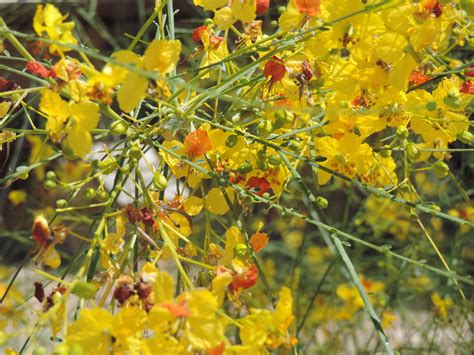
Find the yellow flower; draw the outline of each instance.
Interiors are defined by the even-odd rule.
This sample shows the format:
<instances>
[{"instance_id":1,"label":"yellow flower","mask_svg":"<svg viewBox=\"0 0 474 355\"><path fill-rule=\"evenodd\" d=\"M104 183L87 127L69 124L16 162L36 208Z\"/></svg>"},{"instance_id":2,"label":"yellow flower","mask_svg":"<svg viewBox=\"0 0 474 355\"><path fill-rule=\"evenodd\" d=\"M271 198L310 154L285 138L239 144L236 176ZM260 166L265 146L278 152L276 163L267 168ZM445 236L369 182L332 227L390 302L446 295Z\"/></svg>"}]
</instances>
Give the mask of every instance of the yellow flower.
<instances>
[{"instance_id":1,"label":"yellow flower","mask_svg":"<svg viewBox=\"0 0 474 355\"><path fill-rule=\"evenodd\" d=\"M436 292L435 292L431 295L431 299L435 308L434 310L436 315L441 317L444 321L448 320L448 313L453 306L454 305L452 299L448 297L444 298L444 299L440 297L440 295Z\"/></svg>"},{"instance_id":2,"label":"yellow flower","mask_svg":"<svg viewBox=\"0 0 474 355\"><path fill-rule=\"evenodd\" d=\"M78 320L73 323L68 329L66 338L67 344L72 345L80 346L84 352L95 354L110 354L113 348L113 353L124 353L129 352L136 347L140 345L139 341L141 340L148 318L145 311L136 307L124 307L114 316L107 312L104 308L98 308L86 309L81 310Z\"/></svg>"},{"instance_id":3,"label":"yellow flower","mask_svg":"<svg viewBox=\"0 0 474 355\"><path fill-rule=\"evenodd\" d=\"M256 347L261 349L265 346L269 346L271 349L275 349L284 343L289 344L290 340L288 336L288 329L294 319L293 312L293 301L290 289L283 287L279 294L279 301L273 313L267 310L252 309L249 315L242 319L242 326L240 330L240 335L244 346Z\"/></svg>"},{"instance_id":4,"label":"yellow flower","mask_svg":"<svg viewBox=\"0 0 474 355\"><path fill-rule=\"evenodd\" d=\"M217 346L225 340L225 324L223 320L217 317L216 312L217 312L219 303L213 293L205 289L198 289L181 296L188 301L188 307L191 313L187 320L185 334L195 350L202 350L211 349Z\"/></svg>"},{"instance_id":5,"label":"yellow flower","mask_svg":"<svg viewBox=\"0 0 474 355\"><path fill-rule=\"evenodd\" d=\"M135 66L140 69L144 69L148 71L157 71L163 75L167 74L174 70L178 61L181 50L181 43L177 40L154 39L149 45L145 52L144 56L140 57L136 54L128 50L124 50L114 53L113 57L120 62L124 64L130 64ZM117 97L121 111L130 112L137 106L139 102L145 98L149 79L133 71L125 70L126 75L121 82L121 86L117 93Z\"/></svg>"},{"instance_id":6,"label":"yellow flower","mask_svg":"<svg viewBox=\"0 0 474 355\"><path fill-rule=\"evenodd\" d=\"M220 188L212 188L208 193L206 197L205 203L207 210L213 213L218 215L222 215L226 214L229 210L229 205L223 193ZM234 200L234 191L231 187L225 188L225 190L231 204Z\"/></svg>"},{"instance_id":7,"label":"yellow flower","mask_svg":"<svg viewBox=\"0 0 474 355\"><path fill-rule=\"evenodd\" d=\"M68 44L77 44L77 40L73 37L72 31L74 28L74 22L64 22L68 15L63 16L55 6L51 4L46 4L46 6L38 5L36 11L33 22L33 27L36 33L40 36L46 35L49 39ZM50 44L49 49L50 53L63 52L69 51L72 49L56 44Z\"/></svg>"},{"instance_id":8,"label":"yellow flower","mask_svg":"<svg viewBox=\"0 0 474 355\"><path fill-rule=\"evenodd\" d=\"M15 206L18 206L26 201L27 194L26 193L24 190L13 190L9 192L8 197L9 201Z\"/></svg>"},{"instance_id":9,"label":"yellow flower","mask_svg":"<svg viewBox=\"0 0 474 355\"><path fill-rule=\"evenodd\" d=\"M63 138L67 135L65 142L74 152L78 156L83 157L89 152L92 146L92 136L90 132L97 126L99 119L99 108L97 104L88 101L84 101L76 103L71 101L69 104L61 98L59 94L49 89L43 91L39 107L48 117L46 128L52 141L55 142L61 142Z\"/></svg>"},{"instance_id":10,"label":"yellow flower","mask_svg":"<svg viewBox=\"0 0 474 355\"><path fill-rule=\"evenodd\" d=\"M114 320L113 315L109 314L104 308L93 308L91 309L82 309L79 316L79 319L72 324L68 329L66 341L70 344L79 344L83 350L86 350L91 353L100 354L109 354L112 343L112 336L111 332Z\"/></svg>"},{"instance_id":11,"label":"yellow flower","mask_svg":"<svg viewBox=\"0 0 474 355\"><path fill-rule=\"evenodd\" d=\"M352 178L358 174L363 175L368 171L373 160L372 154L372 150L368 144L362 143L362 139L353 133L348 133L339 140L331 137L323 137L315 140L315 146L321 156L328 158L321 165L340 173L348 177ZM331 176L328 172L318 169L318 183L323 184L328 182Z\"/></svg>"}]
</instances>

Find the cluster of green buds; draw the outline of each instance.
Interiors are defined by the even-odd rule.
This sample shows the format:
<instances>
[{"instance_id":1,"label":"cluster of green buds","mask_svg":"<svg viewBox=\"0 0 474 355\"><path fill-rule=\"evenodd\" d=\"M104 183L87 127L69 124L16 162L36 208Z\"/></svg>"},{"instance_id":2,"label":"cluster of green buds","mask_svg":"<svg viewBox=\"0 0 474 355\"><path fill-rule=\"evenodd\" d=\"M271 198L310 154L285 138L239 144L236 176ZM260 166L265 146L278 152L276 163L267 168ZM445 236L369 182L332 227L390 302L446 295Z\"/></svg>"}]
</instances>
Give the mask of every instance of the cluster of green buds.
<instances>
[{"instance_id":1,"label":"cluster of green buds","mask_svg":"<svg viewBox=\"0 0 474 355\"><path fill-rule=\"evenodd\" d=\"M102 202L106 202L109 197L109 193L102 188L96 189L89 187L91 188L87 188L84 192L84 198L89 201L98 200L96 201Z\"/></svg>"},{"instance_id":2,"label":"cluster of green buds","mask_svg":"<svg viewBox=\"0 0 474 355\"><path fill-rule=\"evenodd\" d=\"M43 184L45 188L49 190L53 189L57 187L57 176L55 172L53 171L48 171L46 175L46 176L45 180Z\"/></svg>"}]
</instances>

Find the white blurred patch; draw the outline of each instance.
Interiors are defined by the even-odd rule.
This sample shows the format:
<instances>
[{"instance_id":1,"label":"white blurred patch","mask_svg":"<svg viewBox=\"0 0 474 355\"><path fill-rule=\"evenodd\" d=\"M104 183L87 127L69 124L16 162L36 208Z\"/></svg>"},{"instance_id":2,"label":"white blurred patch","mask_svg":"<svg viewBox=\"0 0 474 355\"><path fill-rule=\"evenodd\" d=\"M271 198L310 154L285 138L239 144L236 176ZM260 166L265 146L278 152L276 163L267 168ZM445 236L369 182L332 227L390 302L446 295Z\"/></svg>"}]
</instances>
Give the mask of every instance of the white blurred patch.
<instances>
[{"instance_id":1,"label":"white blurred patch","mask_svg":"<svg viewBox=\"0 0 474 355\"><path fill-rule=\"evenodd\" d=\"M146 158L141 158L138 163L138 167L143 177L144 181L147 186L153 181L154 171L151 171L148 164L154 169L160 166L160 158L155 149L151 148L144 154ZM118 196L117 200L120 205L125 206L133 202L133 198L130 196L135 196L135 191L136 187L130 178L127 178L121 190L128 193L121 192ZM167 187L165 190L165 199L168 201L172 200L176 194L176 179L172 175L168 181ZM92 152L87 156L91 159L100 159L104 156L103 147L103 143L96 143L93 147ZM116 174L115 172L108 175L104 175L104 186L106 190L110 192L113 186ZM183 191L183 197L187 197L189 194L189 190L186 186ZM111 150L114 144L110 143L105 145ZM119 145L115 150L120 150L123 145ZM133 169L130 176L134 177L135 173ZM153 184L149 186L152 191L153 188ZM183 189L181 185L179 189Z\"/></svg>"}]
</instances>

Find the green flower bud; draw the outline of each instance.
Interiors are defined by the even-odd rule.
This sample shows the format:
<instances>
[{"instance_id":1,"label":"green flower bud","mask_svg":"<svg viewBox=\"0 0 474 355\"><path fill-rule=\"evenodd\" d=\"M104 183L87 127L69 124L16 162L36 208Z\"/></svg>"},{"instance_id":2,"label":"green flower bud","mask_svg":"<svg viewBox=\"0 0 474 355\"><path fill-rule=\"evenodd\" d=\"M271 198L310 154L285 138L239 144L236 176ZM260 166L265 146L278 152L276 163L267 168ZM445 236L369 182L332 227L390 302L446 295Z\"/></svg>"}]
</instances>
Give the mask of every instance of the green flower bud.
<instances>
[{"instance_id":1,"label":"green flower bud","mask_svg":"<svg viewBox=\"0 0 474 355\"><path fill-rule=\"evenodd\" d=\"M48 352L47 352L45 348L40 346L41 347L37 347L33 352L33 355L47 355Z\"/></svg>"},{"instance_id":2,"label":"green flower bud","mask_svg":"<svg viewBox=\"0 0 474 355\"><path fill-rule=\"evenodd\" d=\"M204 25L208 26L212 26L214 23L213 19L209 18L207 18L206 20L205 18Z\"/></svg>"},{"instance_id":3,"label":"green flower bud","mask_svg":"<svg viewBox=\"0 0 474 355\"><path fill-rule=\"evenodd\" d=\"M406 146L406 150L408 158L408 159L413 161L414 160L418 159L420 157L421 153L416 144L414 143L410 143Z\"/></svg>"},{"instance_id":4,"label":"green flower bud","mask_svg":"<svg viewBox=\"0 0 474 355\"><path fill-rule=\"evenodd\" d=\"M284 6L279 6L277 10L279 11L277 12L281 14L286 11L286 7Z\"/></svg>"},{"instance_id":5,"label":"green flower bud","mask_svg":"<svg viewBox=\"0 0 474 355\"><path fill-rule=\"evenodd\" d=\"M136 143L138 142L134 143L130 149L129 153L130 157L134 159L138 159L140 158L142 154L142 150L139 144L140 143Z\"/></svg>"},{"instance_id":6,"label":"green flower bud","mask_svg":"<svg viewBox=\"0 0 474 355\"><path fill-rule=\"evenodd\" d=\"M115 135L122 135L126 133L128 128L127 124L124 122L119 120L112 122L110 129L111 133Z\"/></svg>"},{"instance_id":7,"label":"green flower bud","mask_svg":"<svg viewBox=\"0 0 474 355\"><path fill-rule=\"evenodd\" d=\"M431 101L427 103L426 104L425 106L428 111L435 111L437 107L437 103L435 101Z\"/></svg>"},{"instance_id":8,"label":"green flower bud","mask_svg":"<svg viewBox=\"0 0 474 355\"><path fill-rule=\"evenodd\" d=\"M441 179L446 177L449 173L449 168L447 164L441 161L437 161L439 162L434 163L432 167L434 173L437 177Z\"/></svg>"},{"instance_id":9,"label":"green flower bud","mask_svg":"<svg viewBox=\"0 0 474 355\"><path fill-rule=\"evenodd\" d=\"M243 163L238 167L237 171L242 174L246 174L252 171L253 168L250 162L248 161L247 161Z\"/></svg>"},{"instance_id":10,"label":"green flower bud","mask_svg":"<svg viewBox=\"0 0 474 355\"><path fill-rule=\"evenodd\" d=\"M233 123L237 123L240 122L241 118L240 113L236 113L238 114L233 115L231 119L231 120Z\"/></svg>"},{"instance_id":11,"label":"green flower bud","mask_svg":"<svg viewBox=\"0 0 474 355\"><path fill-rule=\"evenodd\" d=\"M256 165L257 163L257 168L264 171L268 169L268 163L264 160L257 160Z\"/></svg>"},{"instance_id":12,"label":"green flower bud","mask_svg":"<svg viewBox=\"0 0 474 355\"><path fill-rule=\"evenodd\" d=\"M233 147L237 144L238 140L238 136L234 134L230 134L226 139L225 143L228 148L232 148Z\"/></svg>"},{"instance_id":13,"label":"green flower bud","mask_svg":"<svg viewBox=\"0 0 474 355\"><path fill-rule=\"evenodd\" d=\"M242 261L246 261L250 258L251 254L249 250L245 244L243 243L238 243L234 246L233 250L235 257Z\"/></svg>"},{"instance_id":14,"label":"green flower bud","mask_svg":"<svg viewBox=\"0 0 474 355\"><path fill-rule=\"evenodd\" d=\"M106 158L105 160L101 161L99 161L98 166L102 172L102 173L107 175L108 174L112 173L117 167L116 160L113 158Z\"/></svg>"},{"instance_id":15,"label":"green flower bud","mask_svg":"<svg viewBox=\"0 0 474 355\"><path fill-rule=\"evenodd\" d=\"M298 151L301 149L301 145L298 141L294 140L291 140L288 144L287 146L290 150L294 151Z\"/></svg>"},{"instance_id":16,"label":"green flower bud","mask_svg":"<svg viewBox=\"0 0 474 355\"><path fill-rule=\"evenodd\" d=\"M329 204L327 199L321 196L318 196L315 201L317 205L320 209L324 209L328 207L328 203Z\"/></svg>"},{"instance_id":17,"label":"green flower bud","mask_svg":"<svg viewBox=\"0 0 474 355\"><path fill-rule=\"evenodd\" d=\"M79 281L74 285L74 286L71 291L74 294L82 298L89 299L93 299L97 291L97 286L89 282Z\"/></svg>"},{"instance_id":18,"label":"green flower bud","mask_svg":"<svg viewBox=\"0 0 474 355\"><path fill-rule=\"evenodd\" d=\"M57 179L57 176L55 172L53 171L48 171L46 174L46 179L50 180L54 180L53 181Z\"/></svg>"},{"instance_id":19,"label":"green flower bud","mask_svg":"<svg viewBox=\"0 0 474 355\"><path fill-rule=\"evenodd\" d=\"M281 164L281 157L277 154L272 154L268 159L268 163L273 166L277 166Z\"/></svg>"},{"instance_id":20,"label":"green flower bud","mask_svg":"<svg viewBox=\"0 0 474 355\"><path fill-rule=\"evenodd\" d=\"M156 172L154 175L153 182L154 186L157 190L161 191L165 190L168 184L168 182L165 176L160 172Z\"/></svg>"},{"instance_id":21,"label":"green flower bud","mask_svg":"<svg viewBox=\"0 0 474 355\"><path fill-rule=\"evenodd\" d=\"M92 201L95 197L95 192L94 188L87 188L84 192L84 198L89 201Z\"/></svg>"},{"instance_id":22,"label":"green flower bud","mask_svg":"<svg viewBox=\"0 0 474 355\"><path fill-rule=\"evenodd\" d=\"M391 156L392 155L392 151L390 147L391 146L386 145L386 147L385 145L381 151L380 150L380 155L385 158L387 158Z\"/></svg>"},{"instance_id":23,"label":"green flower bud","mask_svg":"<svg viewBox=\"0 0 474 355\"><path fill-rule=\"evenodd\" d=\"M60 199L56 201L56 207L59 208L66 208L68 205L68 201L64 199Z\"/></svg>"},{"instance_id":24,"label":"green flower bud","mask_svg":"<svg viewBox=\"0 0 474 355\"><path fill-rule=\"evenodd\" d=\"M107 191L101 189L96 192L96 196L95 196L98 201L103 202L107 201L107 200L109 197L109 195Z\"/></svg>"},{"instance_id":25,"label":"green flower bud","mask_svg":"<svg viewBox=\"0 0 474 355\"><path fill-rule=\"evenodd\" d=\"M459 132L458 131L457 138L458 140L465 144L471 145L474 141L474 135L470 132L467 130L463 130Z\"/></svg>"},{"instance_id":26,"label":"green flower bud","mask_svg":"<svg viewBox=\"0 0 474 355\"><path fill-rule=\"evenodd\" d=\"M44 183L44 187L48 190L49 190L53 189L57 187L57 183L55 181L51 180L45 180Z\"/></svg>"},{"instance_id":27,"label":"green flower bud","mask_svg":"<svg viewBox=\"0 0 474 355\"><path fill-rule=\"evenodd\" d=\"M258 151L257 152L257 156L259 160L266 160L267 156L266 157L266 152L264 150L260 150Z\"/></svg>"},{"instance_id":28,"label":"green flower bud","mask_svg":"<svg viewBox=\"0 0 474 355\"><path fill-rule=\"evenodd\" d=\"M409 133L409 132L406 126L400 126L397 128L396 135L401 139L406 139L408 137Z\"/></svg>"},{"instance_id":29,"label":"green flower bud","mask_svg":"<svg viewBox=\"0 0 474 355\"><path fill-rule=\"evenodd\" d=\"M270 23L270 27L271 26L275 28L277 28L279 25L278 21L274 20L273 19Z\"/></svg>"},{"instance_id":30,"label":"green flower bud","mask_svg":"<svg viewBox=\"0 0 474 355\"><path fill-rule=\"evenodd\" d=\"M273 123L268 120L264 120L260 122L257 127L257 134L260 136L266 137L267 136L273 131Z\"/></svg>"}]
</instances>

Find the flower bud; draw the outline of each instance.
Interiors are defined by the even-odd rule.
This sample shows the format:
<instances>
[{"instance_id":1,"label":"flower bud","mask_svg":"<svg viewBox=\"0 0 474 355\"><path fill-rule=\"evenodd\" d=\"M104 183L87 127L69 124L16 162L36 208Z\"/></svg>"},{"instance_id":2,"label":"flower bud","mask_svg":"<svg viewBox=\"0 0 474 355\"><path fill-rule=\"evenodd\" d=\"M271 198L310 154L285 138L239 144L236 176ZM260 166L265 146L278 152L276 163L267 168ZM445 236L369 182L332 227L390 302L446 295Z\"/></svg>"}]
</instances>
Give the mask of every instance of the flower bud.
<instances>
[{"instance_id":1,"label":"flower bud","mask_svg":"<svg viewBox=\"0 0 474 355\"><path fill-rule=\"evenodd\" d=\"M107 175L108 174L112 173L116 168L117 167L116 162L117 161L113 158L106 158L105 160L101 161L99 161L98 166L101 171L102 169L102 173Z\"/></svg>"},{"instance_id":2,"label":"flower bud","mask_svg":"<svg viewBox=\"0 0 474 355\"><path fill-rule=\"evenodd\" d=\"M458 140L465 144L471 145L474 141L474 135L470 132L467 130L463 130L459 132L458 131L457 138Z\"/></svg>"},{"instance_id":3,"label":"flower bud","mask_svg":"<svg viewBox=\"0 0 474 355\"><path fill-rule=\"evenodd\" d=\"M259 169L263 171L267 170L268 168L268 163L264 160L257 160L256 164L258 169Z\"/></svg>"},{"instance_id":4,"label":"flower bud","mask_svg":"<svg viewBox=\"0 0 474 355\"><path fill-rule=\"evenodd\" d=\"M257 127L257 134L260 136L266 137L267 136L273 131L273 123L268 120L264 120L260 122Z\"/></svg>"},{"instance_id":5,"label":"flower bud","mask_svg":"<svg viewBox=\"0 0 474 355\"><path fill-rule=\"evenodd\" d=\"M408 137L409 133L409 132L406 126L400 126L397 128L396 135L401 139L406 139Z\"/></svg>"},{"instance_id":6,"label":"flower bud","mask_svg":"<svg viewBox=\"0 0 474 355\"><path fill-rule=\"evenodd\" d=\"M233 250L234 252L235 257L242 261L247 261L250 257L250 252L246 245L243 243L239 243L235 245Z\"/></svg>"},{"instance_id":7,"label":"flower bud","mask_svg":"<svg viewBox=\"0 0 474 355\"><path fill-rule=\"evenodd\" d=\"M324 209L328 207L328 203L329 204L327 199L321 196L318 196L315 201L317 206L321 209Z\"/></svg>"},{"instance_id":8,"label":"flower bud","mask_svg":"<svg viewBox=\"0 0 474 355\"><path fill-rule=\"evenodd\" d=\"M157 190L161 191L165 190L168 184L168 182L165 176L160 172L156 172L154 175L153 182L154 186Z\"/></svg>"},{"instance_id":9,"label":"flower bud","mask_svg":"<svg viewBox=\"0 0 474 355\"><path fill-rule=\"evenodd\" d=\"M50 190L55 188L56 186L57 188L57 183L55 181L51 180L46 180L44 183L44 185L45 189Z\"/></svg>"},{"instance_id":10,"label":"flower bud","mask_svg":"<svg viewBox=\"0 0 474 355\"><path fill-rule=\"evenodd\" d=\"M107 191L101 189L96 192L96 196L95 196L98 201L103 202L107 201L107 200L109 197L109 195Z\"/></svg>"},{"instance_id":11,"label":"flower bud","mask_svg":"<svg viewBox=\"0 0 474 355\"><path fill-rule=\"evenodd\" d=\"M46 174L46 179L50 180L54 180L53 181L57 179L57 176L55 172L53 171L48 171Z\"/></svg>"},{"instance_id":12,"label":"flower bud","mask_svg":"<svg viewBox=\"0 0 474 355\"><path fill-rule=\"evenodd\" d=\"M60 199L56 201L56 207L59 208L66 208L68 205L68 201L64 199Z\"/></svg>"},{"instance_id":13,"label":"flower bud","mask_svg":"<svg viewBox=\"0 0 474 355\"><path fill-rule=\"evenodd\" d=\"M277 154L272 154L268 159L268 163L273 166L277 166L281 164L281 159L279 155Z\"/></svg>"},{"instance_id":14,"label":"flower bud","mask_svg":"<svg viewBox=\"0 0 474 355\"><path fill-rule=\"evenodd\" d=\"M97 286L90 282L78 281L73 287L71 291L74 294L82 298L88 299L92 299L95 295L97 291Z\"/></svg>"},{"instance_id":15,"label":"flower bud","mask_svg":"<svg viewBox=\"0 0 474 355\"><path fill-rule=\"evenodd\" d=\"M232 148L233 147L237 144L238 140L238 136L234 134L230 134L226 139L225 143L228 148Z\"/></svg>"},{"instance_id":16,"label":"flower bud","mask_svg":"<svg viewBox=\"0 0 474 355\"><path fill-rule=\"evenodd\" d=\"M449 173L449 168L447 164L441 161L437 161L439 162L434 163L432 167L434 173L437 177L441 179L446 177Z\"/></svg>"},{"instance_id":17,"label":"flower bud","mask_svg":"<svg viewBox=\"0 0 474 355\"><path fill-rule=\"evenodd\" d=\"M413 161L414 160L418 159L420 157L421 153L416 144L414 143L410 143L406 146L406 150L408 158L408 159Z\"/></svg>"},{"instance_id":18,"label":"flower bud","mask_svg":"<svg viewBox=\"0 0 474 355\"><path fill-rule=\"evenodd\" d=\"M134 143L130 149L129 154L131 158L136 159L140 158L142 154L142 150L139 144L137 143L138 142Z\"/></svg>"},{"instance_id":19,"label":"flower bud","mask_svg":"<svg viewBox=\"0 0 474 355\"><path fill-rule=\"evenodd\" d=\"M117 120L112 123L110 129L111 133L115 135L121 135L126 133L128 128L126 124L122 121Z\"/></svg>"},{"instance_id":20,"label":"flower bud","mask_svg":"<svg viewBox=\"0 0 474 355\"><path fill-rule=\"evenodd\" d=\"M384 148L380 150L380 155L385 158L389 158L391 156L392 152L391 147L387 145L383 147Z\"/></svg>"},{"instance_id":21,"label":"flower bud","mask_svg":"<svg viewBox=\"0 0 474 355\"><path fill-rule=\"evenodd\" d=\"M250 162L248 161L246 161L239 166L237 170L239 173L244 174L249 173L253 168Z\"/></svg>"},{"instance_id":22,"label":"flower bud","mask_svg":"<svg viewBox=\"0 0 474 355\"><path fill-rule=\"evenodd\" d=\"M435 101L431 101L427 103L426 104L425 106L428 111L435 111L437 107L437 103Z\"/></svg>"},{"instance_id":23,"label":"flower bud","mask_svg":"<svg viewBox=\"0 0 474 355\"><path fill-rule=\"evenodd\" d=\"M87 188L84 193L84 197L86 200L91 201L95 198L95 192L94 188Z\"/></svg>"},{"instance_id":24,"label":"flower bud","mask_svg":"<svg viewBox=\"0 0 474 355\"><path fill-rule=\"evenodd\" d=\"M298 151L301 149L301 145L298 141L294 140L291 140L288 144L287 146L290 150L294 151Z\"/></svg>"}]
</instances>

